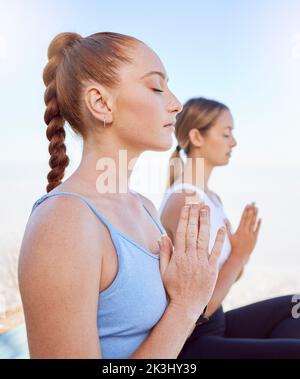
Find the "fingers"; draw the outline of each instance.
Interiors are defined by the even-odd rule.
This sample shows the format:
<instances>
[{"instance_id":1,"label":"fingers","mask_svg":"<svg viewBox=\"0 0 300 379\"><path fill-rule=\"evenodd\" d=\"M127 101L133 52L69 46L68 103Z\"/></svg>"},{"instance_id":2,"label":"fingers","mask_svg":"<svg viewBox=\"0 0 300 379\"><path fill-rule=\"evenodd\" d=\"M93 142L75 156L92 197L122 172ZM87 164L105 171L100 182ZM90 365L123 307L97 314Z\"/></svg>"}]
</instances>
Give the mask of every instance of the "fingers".
<instances>
[{"instance_id":1,"label":"fingers","mask_svg":"<svg viewBox=\"0 0 300 379\"><path fill-rule=\"evenodd\" d=\"M198 235L197 244L197 251L199 256L204 256L205 254L208 258L209 256L209 249L210 227L210 209L207 205L203 205L200 209L200 227Z\"/></svg>"},{"instance_id":2,"label":"fingers","mask_svg":"<svg viewBox=\"0 0 300 379\"><path fill-rule=\"evenodd\" d=\"M252 204L246 206L243 212L240 223L239 227L242 228L244 228L248 230L253 232L254 231L254 227L256 223L258 211L258 208L256 207L254 202L250 203Z\"/></svg>"},{"instance_id":3,"label":"fingers","mask_svg":"<svg viewBox=\"0 0 300 379\"><path fill-rule=\"evenodd\" d=\"M169 237L167 235L163 235L159 241L158 239L158 242L160 250L160 262L159 260L160 272L162 276L163 276L171 258L173 250L173 246L171 241Z\"/></svg>"},{"instance_id":4,"label":"fingers","mask_svg":"<svg viewBox=\"0 0 300 379\"><path fill-rule=\"evenodd\" d=\"M248 204L244 209L244 210L241 217L240 223L240 227L244 227L245 223L247 219L248 208Z\"/></svg>"},{"instance_id":5,"label":"fingers","mask_svg":"<svg viewBox=\"0 0 300 379\"><path fill-rule=\"evenodd\" d=\"M261 218L260 218L257 223L257 225L254 231L256 238L258 234L261 226L262 220Z\"/></svg>"},{"instance_id":6,"label":"fingers","mask_svg":"<svg viewBox=\"0 0 300 379\"><path fill-rule=\"evenodd\" d=\"M226 231L224 227L223 227L219 229L217 233L216 238L212 251L210 255L209 262L213 265L217 264L218 261L221 254L226 234Z\"/></svg>"},{"instance_id":7,"label":"fingers","mask_svg":"<svg viewBox=\"0 0 300 379\"><path fill-rule=\"evenodd\" d=\"M254 212L255 206L254 208L254 203L251 203L248 207L247 209L245 221L245 228L250 231L251 231L252 219L253 221Z\"/></svg>"},{"instance_id":8,"label":"fingers","mask_svg":"<svg viewBox=\"0 0 300 379\"><path fill-rule=\"evenodd\" d=\"M178 224L175 237L175 249L174 253L177 254L181 254L185 252L186 246L186 231L188 223L189 217L189 212L190 206L186 205L182 207Z\"/></svg>"},{"instance_id":9,"label":"fingers","mask_svg":"<svg viewBox=\"0 0 300 379\"><path fill-rule=\"evenodd\" d=\"M200 204L192 204L190 208L189 216L186 234L186 253L189 255L196 255L197 251L197 244L199 229L199 218Z\"/></svg>"},{"instance_id":10,"label":"fingers","mask_svg":"<svg viewBox=\"0 0 300 379\"><path fill-rule=\"evenodd\" d=\"M252 218L250 224L250 231L254 232L254 230L257 220L258 208L254 206L253 207Z\"/></svg>"},{"instance_id":11,"label":"fingers","mask_svg":"<svg viewBox=\"0 0 300 379\"><path fill-rule=\"evenodd\" d=\"M228 219L225 219L224 221L226 228L229 239L231 238L232 234L232 227Z\"/></svg>"},{"instance_id":12,"label":"fingers","mask_svg":"<svg viewBox=\"0 0 300 379\"><path fill-rule=\"evenodd\" d=\"M173 245L172 241L169 237L168 235L165 235L163 236L165 240L169 246L169 247L172 253L173 251Z\"/></svg>"},{"instance_id":13,"label":"fingers","mask_svg":"<svg viewBox=\"0 0 300 379\"><path fill-rule=\"evenodd\" d=\"M247 206L246 214L244 222L244 225L247 230L250 230L251 228L251 224L253 216L253 206L252 204Z\"/></svg>"}]
</instances>

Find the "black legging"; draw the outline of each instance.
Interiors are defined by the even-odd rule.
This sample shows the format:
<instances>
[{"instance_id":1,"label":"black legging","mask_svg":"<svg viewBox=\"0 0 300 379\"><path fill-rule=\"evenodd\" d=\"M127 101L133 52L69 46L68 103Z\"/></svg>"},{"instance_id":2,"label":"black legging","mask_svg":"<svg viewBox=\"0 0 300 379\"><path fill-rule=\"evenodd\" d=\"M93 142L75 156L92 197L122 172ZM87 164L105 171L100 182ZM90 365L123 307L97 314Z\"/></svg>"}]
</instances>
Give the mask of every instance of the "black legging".
<instances>
[{"instance_id":1,"label":"black legging","mask_svg":"<svg viewBox=\"0 0 300 379\"><path fill-rule=\"evenodd\" d=\"M292 318L292 308L296 305L292 301L292 295L268 299L223 313L222 306L212 314L209 321L196 327L191 335L187 340L180 353L178 358L279 358L300 358L300 318Z\"/></svg>"}]
</instances>

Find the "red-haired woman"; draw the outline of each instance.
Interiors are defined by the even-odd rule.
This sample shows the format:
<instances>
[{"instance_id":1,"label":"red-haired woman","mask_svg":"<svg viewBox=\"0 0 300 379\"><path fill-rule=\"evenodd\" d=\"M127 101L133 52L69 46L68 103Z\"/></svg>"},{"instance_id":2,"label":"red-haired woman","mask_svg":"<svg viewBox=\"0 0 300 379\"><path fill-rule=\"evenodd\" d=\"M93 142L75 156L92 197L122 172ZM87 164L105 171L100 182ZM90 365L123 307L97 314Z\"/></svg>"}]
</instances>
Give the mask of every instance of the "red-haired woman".
<instances>
[{"instance_id":1,"label":"red-haired woman","mask_svg":"<svg viewBox=\"0 0 300 379\"><path fill-rule=\"evenodd\" d=\"M166 70L156 53L144 43L133 37L104 31L84 38L75 33L61 33L53 39L48 50L48 60L43 77L46 88L44 99L46 104L45 119L49 144L51 170L48 175L47 193L35 202L25 230L19 264L19 280L27 330L31 358L176 358L201 315L212 293L217 278L217 261L226 232L221 228L216 238L213 254L209 256L206 249L208 216L207 207L196 205L183 207L173 250L158 217L157 211L150 200L129 189L128 182L136 159L146 150L163 151L171 148L175 119L182 106L168 87ZM64 121L83 139L82 159L79 166L67 180L62 181L69 160L66 154ZM129 170L119 158L120 150L125 151L127 161L133 163ZM106 166L110 169L100 175L99 170ZM161 239L161 249L156 242ZM199 218L202 226L199 233Z\"/></svg>"}]
</instances>

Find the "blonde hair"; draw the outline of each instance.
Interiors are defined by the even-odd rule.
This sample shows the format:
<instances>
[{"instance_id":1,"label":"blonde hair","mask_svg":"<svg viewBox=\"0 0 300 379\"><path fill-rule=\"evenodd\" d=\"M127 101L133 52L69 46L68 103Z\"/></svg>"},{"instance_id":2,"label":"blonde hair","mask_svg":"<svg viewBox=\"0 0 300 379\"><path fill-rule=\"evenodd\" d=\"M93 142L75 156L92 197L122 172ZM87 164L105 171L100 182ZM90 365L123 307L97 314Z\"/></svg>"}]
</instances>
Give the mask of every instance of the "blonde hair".
<instances>
[{"instance_id":1,"label":"blonde hair","mask_svg":"<svg viewBox=\"0 0 300 379\"><path fill-rule=\"evenodd\" d=\"M176 148L169 158L169 163L168 178L166 188L167 191L182 174L184 163L180 155L180 150L183 150L187 157L190 154L191 146L189 135L191 129L198 129L203 137L215 123L222 111L230 109L227 106L219 102L201 97L198 98L192 98L185 103L181 112L177 116L175 128L175 134L178 144Z\"/></svg>"}]
</instances>

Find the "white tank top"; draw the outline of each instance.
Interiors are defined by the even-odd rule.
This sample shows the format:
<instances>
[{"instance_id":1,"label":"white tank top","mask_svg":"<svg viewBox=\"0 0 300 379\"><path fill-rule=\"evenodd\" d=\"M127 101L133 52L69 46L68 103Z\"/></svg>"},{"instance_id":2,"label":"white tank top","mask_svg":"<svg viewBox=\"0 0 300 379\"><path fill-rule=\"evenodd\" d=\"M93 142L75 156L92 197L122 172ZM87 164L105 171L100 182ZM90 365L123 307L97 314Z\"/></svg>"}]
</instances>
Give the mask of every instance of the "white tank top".
<instances>
[{"instance_id":1,"label":"white tank top","mask_svg":"<svg viewBox=\"0 0 300 379\"><path fill-rule=\"evenodd\" d=\"M171 194L177 191L178 192L183 189L188 189L196 193L204 203L210 207L210 232L209 251L211 251L213 247L217 232L220 227L225 226L224 219L227 217L222 204L215 196L215 198L218 204L212 201L208 195L203 191L197 187L191 184L187 183L174 183L168 190L164 195L161 204L159 208L159 215L161 216L164 208ZM226 233L225 240L223 246L220 258L219 259L219 269L221 268L230 255L231 247L229 239Z\"/></svg>"}]
</instances>

